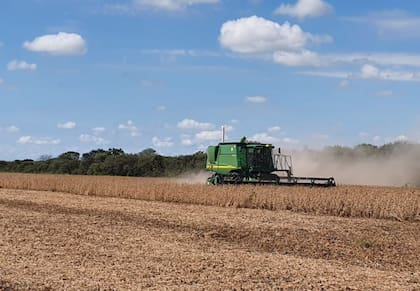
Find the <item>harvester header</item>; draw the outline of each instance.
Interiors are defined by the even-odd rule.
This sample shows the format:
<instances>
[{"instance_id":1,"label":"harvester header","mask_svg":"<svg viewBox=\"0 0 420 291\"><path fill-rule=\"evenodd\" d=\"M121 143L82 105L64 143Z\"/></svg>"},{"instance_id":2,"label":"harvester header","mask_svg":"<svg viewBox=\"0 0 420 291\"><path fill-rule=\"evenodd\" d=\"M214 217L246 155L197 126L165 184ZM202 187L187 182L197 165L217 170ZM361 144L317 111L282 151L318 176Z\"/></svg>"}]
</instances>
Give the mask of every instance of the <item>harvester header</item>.
<instances>
[{"instance_id":1,"label":"harvester header","mask_svg":"<svg viewBox=\"0 0 420 291\"><path fill-rule=\"evenodd\" d=\"M331 187L336 186L334 177L327 178L311 177L297 177L293 175L293 169L291 156L282 154L279 149L275 151L275 147L271 144L266 144L258 142L249 142L245 137L239 142L222 142L215 146L208 146L207 155L206 169L213 172L213 175L208 179L208 183L213 185L226 184L244 184L248 183L261 184L290 185Z\"/></svg>"}]
</instances>

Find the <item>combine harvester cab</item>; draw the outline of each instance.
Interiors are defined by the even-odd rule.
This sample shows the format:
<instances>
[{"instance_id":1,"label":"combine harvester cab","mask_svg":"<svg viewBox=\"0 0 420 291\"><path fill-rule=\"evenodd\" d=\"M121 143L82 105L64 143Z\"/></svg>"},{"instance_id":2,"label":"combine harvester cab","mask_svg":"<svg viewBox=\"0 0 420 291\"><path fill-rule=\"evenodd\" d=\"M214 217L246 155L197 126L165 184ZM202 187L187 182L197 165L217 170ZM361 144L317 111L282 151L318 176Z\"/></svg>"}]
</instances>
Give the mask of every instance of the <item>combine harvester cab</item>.
<instances>
[{"instance_id":1,"label":"combine harvester cab","mask_svg":"<svg viewBox=\"0 0 420 291\"><path fill-rule=\"evenodd\" d=\"M216 146L208 146L207 155L206 169L213 172L212 176L208 178L208 184L218 185L221 184L249 184L247 183L262 184L287 185L292 186L296 185L301 186L305 186L332 187L337 186L333 177L326 178L312 177L298 177L293 175L292 161L291 156L281 154L280 149L275 153L273 144L264 144L257 142L248 142L245 137L239 142L224 142L220 143Z\"/></svg>"}]
</instances>

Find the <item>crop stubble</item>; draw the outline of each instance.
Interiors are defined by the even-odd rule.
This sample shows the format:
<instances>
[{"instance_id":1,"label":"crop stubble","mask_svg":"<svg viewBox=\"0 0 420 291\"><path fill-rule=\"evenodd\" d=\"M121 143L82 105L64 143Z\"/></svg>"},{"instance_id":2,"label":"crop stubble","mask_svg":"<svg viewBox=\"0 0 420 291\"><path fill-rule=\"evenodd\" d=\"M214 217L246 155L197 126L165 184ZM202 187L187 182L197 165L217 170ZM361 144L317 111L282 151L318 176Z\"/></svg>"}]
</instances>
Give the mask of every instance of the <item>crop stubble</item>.
<instances>
[{"instance_id":1,"label":"crop stubble","mask_svg":"<svg viewBox=\"0 0 420 291\"><path fill-rule=\"evenodd\" d=\"M417 222L402 222L387 220L317 216L280 211L272 211L253 209L238 209L96 197L47 192L8 190L1 189L0 194L0 231L3 235L0 245L0 286L11 286L17 289L69 289L73 290L103 288L132 289L148 288L155 289L189 288L194 289L235 288L268 289L276 287L310 289L330 288L337 289L345 288L356 289L375 288L379 290L414 290L420 287L419 226Z\"/></svg>"},{"instance_id":2,"label":"crop stubble","mask_svg":"<svg viewBox=\"0 0 420 291\"><path fill-rule=\"evenodd\" d=\"M11 287L11 290L62 289L74 290L87 289L227 289L231 288L260 289L341 289L420 290L420 224L417 213L419 192L415 189L341 186L335 189L317 189L258 187L214 187L180 184L173 180L101 177L0 174L0 186L4 188L19 188L24 190L0 189L0 290ZM338 207L355 207L346 214L332 209ZM417 209L411 205L408 212L402 208L411 203L417 203ZM381 203L385 204L369 214L370 209ZM152 200L181 203L165 203L143 200ZM322 203L318 194L328 200ZM352 192L362 202L351 197ZM28 189L45 190L51 191L29 191ZM271 209L244 209L239 207ZM342 200L338 203L333 199L337 197ZM227 206L231 207L217 207L204 205ZM362 218L377 217L382 219Z\"/></svg>"}]
</instances>

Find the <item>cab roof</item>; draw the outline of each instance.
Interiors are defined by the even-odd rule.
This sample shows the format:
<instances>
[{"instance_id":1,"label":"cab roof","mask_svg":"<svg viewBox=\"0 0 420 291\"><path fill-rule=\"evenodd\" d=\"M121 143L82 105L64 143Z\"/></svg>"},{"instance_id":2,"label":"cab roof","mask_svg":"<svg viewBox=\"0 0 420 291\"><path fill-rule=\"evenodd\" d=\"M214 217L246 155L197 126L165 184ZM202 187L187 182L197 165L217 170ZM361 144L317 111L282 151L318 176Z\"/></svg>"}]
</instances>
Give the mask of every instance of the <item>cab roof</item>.
<instances>
[{"instance_id":1,"label":"cab roof","mask_svg":"<svg viewBox=\"0 0 420 291\"><path fill-rule=\"evenodd\" d=\"M223 142L218 144L219 146L222 145L235 145L252 146L258 146L269 147L273 147L273 145L272 144L255 142Z\"/></svg>"}]
</instances>

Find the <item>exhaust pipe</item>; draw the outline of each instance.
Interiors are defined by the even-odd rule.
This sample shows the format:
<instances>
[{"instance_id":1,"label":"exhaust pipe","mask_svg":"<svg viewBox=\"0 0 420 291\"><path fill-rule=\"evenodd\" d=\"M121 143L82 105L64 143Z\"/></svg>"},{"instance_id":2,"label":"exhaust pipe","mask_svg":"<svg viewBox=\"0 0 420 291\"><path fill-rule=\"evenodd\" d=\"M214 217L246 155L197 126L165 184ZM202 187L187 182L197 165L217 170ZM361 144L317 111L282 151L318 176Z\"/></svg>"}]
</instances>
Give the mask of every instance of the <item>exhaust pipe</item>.
<instances>
[{"instance_id":1,"label":"exhaust pipe","mask_svg":"<svg viewBox=\"0 0 420 291\"><path fill-rule=\"evenodd\" d=\"M222 143L226 142L225 141L225 126L221 126L222 132L221 130L222 134Z\"/></svg>"}]
</instances>

